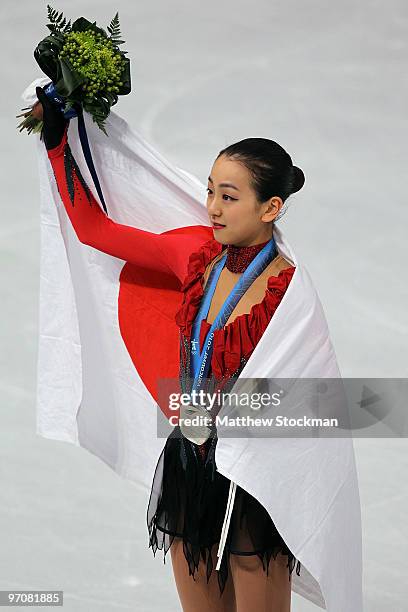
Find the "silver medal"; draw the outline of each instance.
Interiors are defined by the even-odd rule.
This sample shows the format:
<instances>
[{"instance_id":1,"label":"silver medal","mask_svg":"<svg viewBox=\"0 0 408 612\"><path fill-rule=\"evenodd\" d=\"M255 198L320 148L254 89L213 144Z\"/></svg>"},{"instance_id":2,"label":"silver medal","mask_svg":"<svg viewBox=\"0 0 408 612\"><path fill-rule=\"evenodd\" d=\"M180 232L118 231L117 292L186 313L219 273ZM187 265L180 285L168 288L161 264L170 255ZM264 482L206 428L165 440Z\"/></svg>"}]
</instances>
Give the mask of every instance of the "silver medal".
<instances>
[{"instance_id":1,"label":"silver medal","mask_svg":"<svg viewBox=\"0 0 408 612\"><path fill-rule=\"evenodd\" d=\"M211 417L209 412L206 407L191 405L180 405L180 412L179 425L181 432L185 438L198 445L202 444L210 437L211 431ZM185 422L185 418L190 421L194 419L194 424L189 424Z\"/></svg>"}]
</instances>

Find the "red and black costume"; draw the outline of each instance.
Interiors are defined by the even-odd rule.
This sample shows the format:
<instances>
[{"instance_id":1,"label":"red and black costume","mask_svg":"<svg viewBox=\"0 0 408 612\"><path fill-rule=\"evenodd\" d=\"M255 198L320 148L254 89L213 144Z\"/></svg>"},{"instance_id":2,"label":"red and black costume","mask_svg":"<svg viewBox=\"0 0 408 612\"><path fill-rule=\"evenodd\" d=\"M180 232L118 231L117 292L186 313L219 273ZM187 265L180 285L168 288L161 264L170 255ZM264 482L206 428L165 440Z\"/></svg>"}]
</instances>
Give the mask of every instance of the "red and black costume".
<instances>
[{"instance_id":1,"label":"red and black costume","mask_svg":"<svg viewBox=\"0 0 408 612\"><path fill-rule=\"evenodd\" d=\"M190 355L189 350L191 329L203 295L203 276L209 264L225 247L214 239L208 239L211 228L202 226L185 228L186 232L156 234L133 227L117 223L105 215L83 178L67 141L67 127L58 146L47 150L62 201L79 240L83 243L154 273L171 276L178 281L183 300L175 319L180 331L180 380L185 382L190 376ZM210 552L212 546L219 541L230 482L216 470L215 459L216 435L199 447L180 435L171 435L167 439L161 456L163 475L161 482L156 469L152 490L160 490L159 496L150 498L147 515L150 543L155 554L158 547L166 553L174 537L183 537L186 560L193 575L201 557L207 564L207 578L211 575L214 565ZM227 381L238 376L249 359L286 291L295 269L291 266L269 278L263 301L253 305L249 313L240 315L223 328L215 331L209 378L214 385L220 380ZM265 508L245 490L237 487L235 503L218 580L222 592L228 575L228 554L258 555L267 571L270 558L281 552L287 555L289 572L293 571L296 560L282 539ZM234 271L243 271L260 249L244 249L228 246L228 263ZM200 328L200 350L210 326L205 319ZM296 571L299 575L300 565L299 560Z\"/></svg>"}]
</instances>

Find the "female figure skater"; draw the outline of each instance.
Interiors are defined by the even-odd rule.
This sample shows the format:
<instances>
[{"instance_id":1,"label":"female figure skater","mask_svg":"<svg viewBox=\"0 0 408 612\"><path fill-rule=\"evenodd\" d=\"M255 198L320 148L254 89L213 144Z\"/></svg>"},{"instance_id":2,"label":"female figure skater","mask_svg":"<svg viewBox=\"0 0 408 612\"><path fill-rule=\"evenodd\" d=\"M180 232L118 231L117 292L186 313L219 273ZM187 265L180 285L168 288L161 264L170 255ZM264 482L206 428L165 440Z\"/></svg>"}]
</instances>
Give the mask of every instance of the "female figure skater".
<instances>
[{"instance_id":1,"label":"female figure skater","mask_svg":"<svg viewBox=\"0 0 408 612\"><path fill-rule=\"evenodd\" d=\"M180 381L183 391L190 391L206 354L208 364L204 383L206 391L227 390L239 375L254 350L290 283L295 267L277 253L273 238L274 222L287 198L302 187L305 179L301 169L293 165L289 154L274 141L261 138L249 138L228 146L219 153L211 169L208 186L207 209L214 236L208 241L208 228L194 226L194 231L175 235L156 234L114 222L104 214L84 180L67 141L68 122L40 88L35 90L43 109L43 137L62 201L80 242L149 270L178 279L183 304L175 317L180 330ZM219 571L215 572L215 555L222 535L230 481L218 472L215 465L216 431L213 426L206 439L199 440L185 433L177 425L167 439L158 463L163 462L163 476L161 482L154 477L147 515L150 544L154 552L164 547L164 555L170 548L174 577L184 612L202 612L210 610L218 612L289 612L291 604L291 576L296 560L277 530L267 510L246 491L237 487ZM230 301L232 291L240 280L246 280L234 301ZM295 569L300 576L300 561ZM213 346L209 339L213 331Z\"/></svg>"}]
</instances>

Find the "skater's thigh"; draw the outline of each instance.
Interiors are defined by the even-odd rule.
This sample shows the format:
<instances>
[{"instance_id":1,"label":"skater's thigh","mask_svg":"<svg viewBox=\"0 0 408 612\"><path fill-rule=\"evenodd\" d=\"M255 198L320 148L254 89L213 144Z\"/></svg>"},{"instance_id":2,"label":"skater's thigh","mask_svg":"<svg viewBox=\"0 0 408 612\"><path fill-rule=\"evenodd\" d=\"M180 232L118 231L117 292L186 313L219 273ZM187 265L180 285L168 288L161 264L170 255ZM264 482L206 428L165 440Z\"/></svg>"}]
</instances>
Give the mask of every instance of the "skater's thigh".
<instances>
[{"instance_id":1,"label":"skater's thigh","mask_svg":"<svg viewBox=\"0 0 408 612\"><path fill-rule=\"evenodd\" d=\"M236 612L271 612L290 612L291 602L291 582L287 566L287 557L279 553L275 559L271 558L269 565L268 576L263 568L261 559L256 555L230 555L230 565L234 586L236 605Z\"/></svg>"},{"instance_id":2,"label":"skater's thigh","mask_svg":"<svg viewBox=\"0 0 408 612\"><path fill-rule=\"evenodd\" d=\"M235 612L234 590L230 571L222 596L220 593L215 566L215 562L208 584L206 576L206 565L201 558L198 569L194 574L194 579L189 573L189 567L183 551L183 542L181 538L175 538L170 548L173 572L180 601L184 612ZM216 559L218 545L214 545L212 552L212 558Z\"/></svg>"}]
</instances>

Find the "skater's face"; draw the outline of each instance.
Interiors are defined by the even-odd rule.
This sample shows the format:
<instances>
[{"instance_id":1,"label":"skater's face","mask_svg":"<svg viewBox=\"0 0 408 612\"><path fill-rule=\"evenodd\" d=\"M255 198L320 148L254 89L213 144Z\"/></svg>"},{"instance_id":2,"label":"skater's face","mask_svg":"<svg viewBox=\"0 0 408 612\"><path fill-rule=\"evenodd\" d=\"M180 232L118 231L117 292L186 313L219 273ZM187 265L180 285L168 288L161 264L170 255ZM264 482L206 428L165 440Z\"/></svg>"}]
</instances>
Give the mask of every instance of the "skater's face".
<instances>
[{"instance_id":1,"label":"skater's face","mask_svg":"<svg viewBox=\"0 0 408 612\"><path fill-rule=\"evenodd\" d=\"M258 202L251 183L251 176L249 171L243 163L221 155L214 163L208 181L207 194L207 208L215 239L222 244L231 244L237 246L249 246L269 240L272 236L273 220L278 214L283 202L280 197L275 196L262 203ZM216 224L223 224L218 228Z\"/></svg>"}]
</instances>

